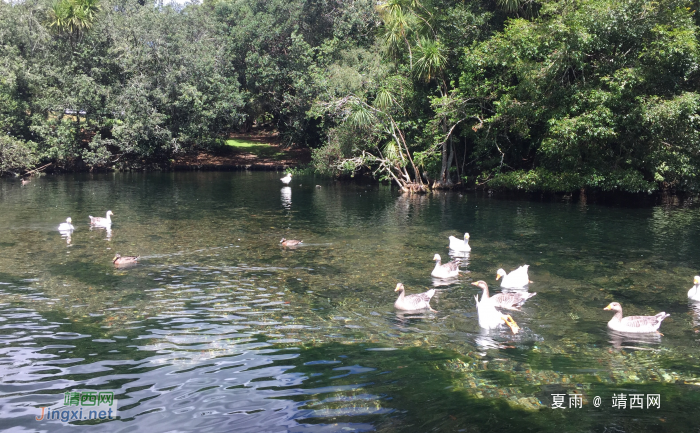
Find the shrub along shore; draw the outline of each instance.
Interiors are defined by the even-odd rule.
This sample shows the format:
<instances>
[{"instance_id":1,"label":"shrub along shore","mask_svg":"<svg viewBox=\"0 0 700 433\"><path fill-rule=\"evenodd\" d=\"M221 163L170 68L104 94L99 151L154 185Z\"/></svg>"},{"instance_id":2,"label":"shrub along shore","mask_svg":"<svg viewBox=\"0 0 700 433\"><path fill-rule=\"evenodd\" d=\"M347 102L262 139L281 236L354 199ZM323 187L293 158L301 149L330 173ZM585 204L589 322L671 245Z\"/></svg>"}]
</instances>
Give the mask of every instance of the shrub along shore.
<instances>
[{"instance_id":1,"label":"shrub along shore","mask_svg":"<svg viewBox=\"0 0 700 433\"><path fill-rule=\"evenodd\" d=\"M700 73L698 47L700 18L694 1L546 0L409 1L405 0L209 0L181 5L143 0L28 0L0 3L0 175L29 175L38 170L71 171L79 170L250 167L263 159L268 166L288 167L300 161L319 173L334 176L368 175L414 192L453 187L582 195L606 192L652 193L666 190L695 194L700 188ZM252 131L276 131L271 148L230 143Z\"/></svg>"}]
</instances>

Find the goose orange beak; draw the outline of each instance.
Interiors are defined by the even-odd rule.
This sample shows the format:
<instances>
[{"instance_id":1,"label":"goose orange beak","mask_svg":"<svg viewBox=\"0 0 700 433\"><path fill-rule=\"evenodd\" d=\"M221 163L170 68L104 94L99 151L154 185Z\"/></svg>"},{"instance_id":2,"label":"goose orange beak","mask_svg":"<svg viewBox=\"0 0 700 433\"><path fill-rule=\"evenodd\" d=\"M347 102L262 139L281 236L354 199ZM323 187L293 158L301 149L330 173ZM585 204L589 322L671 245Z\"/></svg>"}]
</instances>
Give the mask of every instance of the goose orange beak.
<instances>
[{"instance_id":1,"label":"goose orange beak","mask_svg":"<svg viewBox=\"0 0 700 433\"><path fill-rule=\"evenodd\" d=\"M503 316L502 318L506 324L512 330L513 334L517 334L520 328L510 315L506 315L508 316Z\"/></svg>"},{"instance_id":2,"label":"goose orange beak","mask_svg":"<svg viewBox=\"0 0 700 433\"><path fill-rule=\"evenodd\" d=\"M605 310L612 310L611 304L610 304L603 309Z\"/></svg>"},{"instance_id":3,"label":"goose orange beak","mask_svg":"<svg viewBox=\"0 0 700 433\"><path fill-rule=\"evenodd\" d=\"M496 279L497 280L499 280L501 276L499 275L501 274L497 274Z\"/></svg>"},{"instance_id":4,"label":"goose orange beak","mask_svg":"<svg viewBox=\"0 0 700 433\"><path fill-rule=\"evenodd\" d=\"M478 282L472 282L471 285L478 286Z\"/></svg>"}]
</instances>

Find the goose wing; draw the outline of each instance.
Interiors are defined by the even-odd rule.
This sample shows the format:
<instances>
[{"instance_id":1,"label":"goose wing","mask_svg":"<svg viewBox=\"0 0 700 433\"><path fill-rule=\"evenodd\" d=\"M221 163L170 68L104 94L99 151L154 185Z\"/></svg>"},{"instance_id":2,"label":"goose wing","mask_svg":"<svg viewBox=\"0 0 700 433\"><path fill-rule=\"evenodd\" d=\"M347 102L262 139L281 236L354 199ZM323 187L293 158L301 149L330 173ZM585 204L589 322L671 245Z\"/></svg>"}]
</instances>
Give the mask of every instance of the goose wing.
<instances>
[{"instance_id":1,"label":"goose wing","mask_svg":"<svg viewBox=\"0 0 700 433\"><path fill-rule=\"evenodd\" d=\"M435 288L423 293L409 295L405 295L401 302L397 302L400 308L406 310L417 310L421 309L430 308L429 302L435 293Z\"/></svg>"},{"instance_id":2,"label":"goose wing","mask_svg":"<svg viewBox=\"0 0 700 433\"><path fill-rule=\"evenodd\" d=\"M661 312L654 316L630 316L624 317L621 321L622 326L626 328L634 329L647 328L658 328L663 320L671 314L664 313L666 312Z\"/></svg>"},{"instance_id":3,"label":"goose wing","mask_svg":"<svg viewBox=\"0 0 700 433\"><path fill-rule=\"evenodd\" d=\"M532 297L536 295L536 293L527 293L516 292L512 293L499 293L489 298L495 307L508 309L515 310L519 309L525 301Z\"/></svg>"},{"instance_id":4,"label":"goose wing","mask_svg":"<svg viewBox=\"0 0 700 433\"><path fill-rule=\"evenodd\" d=\"M404 298L408 304L417 306L422 305L428 305L435 292L435 288L428 291L423 293L409 295Z\"/></svg>"},{"instance_id":5,"label":"goose wing","mask_svg":"<svg viewBox=\"0 0 700 433\"><path fill-rule=\"evenodd\" d=\"M451 272L455 272L459 270L459 261L455 260L452 260L451 262L445 263L441 265L441 268Z\"/></svg>"}]
</instances>

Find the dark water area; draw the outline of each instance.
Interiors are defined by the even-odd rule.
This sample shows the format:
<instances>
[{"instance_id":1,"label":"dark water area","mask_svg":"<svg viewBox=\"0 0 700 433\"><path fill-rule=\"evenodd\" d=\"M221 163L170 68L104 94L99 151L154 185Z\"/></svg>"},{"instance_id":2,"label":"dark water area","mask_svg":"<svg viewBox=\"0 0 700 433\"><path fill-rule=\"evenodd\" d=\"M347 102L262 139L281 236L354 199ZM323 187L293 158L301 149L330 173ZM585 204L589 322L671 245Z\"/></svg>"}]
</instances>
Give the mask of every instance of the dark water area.
<instances>
[{"instance_id":1,"label":"dark water area","mask_svg":"<svg viewBox=\"0 0 700 433\"><path fill-rule=\"evenodd\" d=\"M181 172L44 176L24 186L9 179L0 180L0 429L7 431L96 431L389 432L443 431L448 432L699 432L696 410L700 402L700 307L687 301L687 292L699 270L700 209L697 205L611 206L567 200L527 201L445 192L421 196L402 195L386 185L364 185L300 176L284 188L275 172ZM497 268L511 269L530 264L530 291L538 294L512 315L523 330L515 336L507 329L486 331L479 328L473 296L480 292L471 282L484 279L498 293ZM63 406L65 392L111 391L118 404L117 420L37 420L43 408ZM672 314L661 326L662 336L629 337L610 333L605 326L613 314L602 309L612 301L621 302L625 315ZM442 286L430 276L435 252L448 260L448 237L470 232L472 252L462 260L463 275ZM437 288L431 305L437 312L399 313L393 307L396 283L403 282L409 294ZM114 211L112 230L90 229L88 215L103 216L108 209ZM111 259L117 254L142 256L136 267L115 269ZM76 229L67 239L56 226L70 216ZM281 248L280 238L303 239L299 248ZM659 407L647 407L647 396L659 394ZM632 407L632 395L643 395L643 408ZM623 393L626 408L612 405ZM552 409L560 397L566 409Z\"/></svg>"}]
</instances>

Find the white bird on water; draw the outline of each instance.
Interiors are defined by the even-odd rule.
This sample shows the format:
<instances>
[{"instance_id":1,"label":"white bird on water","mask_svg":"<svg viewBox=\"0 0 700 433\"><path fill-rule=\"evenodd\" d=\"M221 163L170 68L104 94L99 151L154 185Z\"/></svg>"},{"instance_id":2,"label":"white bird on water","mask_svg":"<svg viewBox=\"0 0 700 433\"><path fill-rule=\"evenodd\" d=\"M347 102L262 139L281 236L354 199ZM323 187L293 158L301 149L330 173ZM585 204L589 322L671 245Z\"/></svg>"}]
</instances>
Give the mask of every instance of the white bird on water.
<instances>
[{"instance_id":1,"label":"white bird on water","mask_svg":"<svg viewBox=\"0 0 700 433\"><path fill-rule=\"evenodd\" d=\"M61 232L69 232L74 230L74 226L70 223L72 223L72 220L69 216L66 220L66 222L62 223L58 226L58 230Z\"/></svg>"},{"instance_id":2,"label":"white bird on water","mask_svg":"<svg viewBox=\"0 0 700 433\"><path fill-rule=\"evenodd\" d=\"M700 301L700 276L695 276L694 279L694 284L692 288L688 291L688 298L693 301Z\"/></svg>"},{"instance_id":3,"label":"white bird on water","mask_svg":"<svg viewBox=\"0 0 700 433\"><path fill-rule=\"evenodd\" d=\"M520 288L526 286L533 281L529 281L528 270L529 265L523 265L507 274L503 269L498 269L496 278L497 280L502 277L501 286L503 288Z\"/></svg>"},{"instance_id":4,"label":"white bird on water","mask_svg":"<svg viewBox=\"0 0 700 433\"><path fill-rule=\"evenodd\" d=\"M405 288L402 283L398 283L394 292L399 292L399 296L394 305L396 309L408 311L427 309L434 311L430 306L430 301L435 293L435 289L431 289L426 292L417 294L405 295Z\"/></svg>"},{"instance_id":5,"label":"white bird on water","mask_svg":"<svg viewBox=\"0 0 700 433\"><path fill-rule=\"evenodd\" d=\"M280 179L284 184L288 184L290 183L292 179L292 175L291 173L287 173L284 177Z\"/></svg>"},{"instance_id":6,"label":"white bird on water","mask_svg":"<svg viewBox=\"0 0 700 433\"><path fill-rule=\"evenodd\" d=\"M111 226L111 220L110 216L114 215L110 209L106 213L106 218L89 216L91 225L94 226L106 228L110 228Z\"/></svg>"},{"instance_id":7,"label":"white bird on water","mask_svg":"<svg viewBox=\"0 0 700 433\"><path fill-rule=\"evenodd\" d=\"M449 262L444 264L441 263L441 258L439 254L435 254L433 259L436 263L435 267L430 275L436 278L446 279L457 277L459 274L459 262L455 260Z\"/></svg>"},{"instance_id":8,"label":"white bird on water","mask_svg":"<svg viewBox=\"0 0 700 433\"><path fill-rule=\"evenodd\" d=\"M468 252L472 250L468 242L470 237L468 233L465 232L463 241L453 236L449 236L449 249L458 252Z\"/></svg>"},{"instance_id":9,"label":"white bird on water","mask_svg":"<svg viewBox=\"0 0 700 433\"><path fill-rule=\"evenodd\" d=\"M623 317L622 309L620 304L616 302L613 302L604 308L604 310L611 310L617 312L608 323L608 328L609 328L615 331L627 333L653 333L657 332L663 320L671 315L664 312L659 313L654 316L631 316Z\"/></svg>"}]
</instances>

